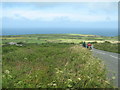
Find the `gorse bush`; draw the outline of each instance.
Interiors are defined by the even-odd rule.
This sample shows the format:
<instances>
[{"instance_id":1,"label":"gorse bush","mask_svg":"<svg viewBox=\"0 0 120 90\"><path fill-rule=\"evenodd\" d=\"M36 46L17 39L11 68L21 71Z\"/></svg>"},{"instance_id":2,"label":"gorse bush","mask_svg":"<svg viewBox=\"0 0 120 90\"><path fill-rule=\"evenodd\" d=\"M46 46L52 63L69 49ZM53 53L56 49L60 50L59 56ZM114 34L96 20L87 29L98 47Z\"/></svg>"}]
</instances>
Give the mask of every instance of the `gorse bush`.
<instances>
[{"instance_id":1,"label":"gorse bush","mask_svg":"<svg viewBox=\"0 0 120 90\"><path fill-rule=\"evenodd\" d=\"M5 45L2 49L2 53L8 53L16 50L17 47L8 45L6 47ZM9 48L8 49L8 47L9 47Z\"/></svg>"},{"instance_id":2,"label":"gorse bush","mask_svg":"<svg viewBox=\"0 0 120 90\"><path fill-rule=\"evenodd\" d=\"M17 44L26 44L23 42L17 42Z\"/></svg>"},{"instance_id":3,"label":"gorse bush","mask_svg":"<svg viewBox=\"0 0 120 90\"><path fill-rule=\"evenodd\" d=\"M108 44L112 42L106 41L103 43L108 43Z\"/></svg>"},{"instance_id":4,"label":"gorse bush","mask_svg":"<svg viewBox=\"0 0 120 90\"><path fill-rule=\"evenodd\" d=\"M91 44L96 44L97 42L96 40L95 42L91 42Z\"/></svg>"},{"instance_id":5,"label":"gorse bush","mask_svg":"<svg viewBox=\"0 0 120 90\"><path fill-rule=\"evenodd\" d=\"M44 44L40 45L34 44L29 44L24 47L10 46L3 47L3 83L2 81L3 88L76 88L80 87L81 88L108 88L112 87L112 86L108 80L107 82L106 76L106 72L104 66L101 61L97 59L92 56L90 51L77 45L69 44L54 44L50 43L48 44ZM7 48L9 50L11 50L6 52Z\"/></svg>"}]
</instances>

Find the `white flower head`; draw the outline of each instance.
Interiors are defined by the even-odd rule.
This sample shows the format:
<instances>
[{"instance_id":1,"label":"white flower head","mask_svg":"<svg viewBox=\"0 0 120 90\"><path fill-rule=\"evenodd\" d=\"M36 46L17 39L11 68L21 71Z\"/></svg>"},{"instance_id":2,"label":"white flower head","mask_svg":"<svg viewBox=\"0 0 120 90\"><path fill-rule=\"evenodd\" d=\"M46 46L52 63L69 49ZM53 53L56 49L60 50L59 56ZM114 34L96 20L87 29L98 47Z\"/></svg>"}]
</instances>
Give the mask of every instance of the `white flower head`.
<instances>
[{"instance_id":1,"label":"white flower head","mask_svg":"<svg viewBox=\"0 0 120 90\"><path fill-rule=\"evenodd\" d=\"M112 79L115 79L115 77L112 77Z\"/></svg>"},{"instance_id":2,"label":"white flower head","mask_svg":"<svg viewBox=\"0 0 120 90\"><path fill-rule=\"evenodd\" d=\"M56 86L55 82L53 85L54 86Z\"/></svg>"},{"instance_id":3,"label":"white flower head","mask_svg":"<svg viewBox=\"0 0 120 90\"><path fill-rule=\"evenodd\" d=\"M27 58L23 58L26 60L27 60Z\"/></svg>"},{"instance_id":4,"label":"white flower head","mask_svg":"<svg viewBox=\"0 0 120 90\"><path fill-rule=\"evenodd\" d=\"M81 80L81 78L78 78L78 80Z\"/></svg>"},{"instance_id":5,"label":"white flower head","mask_svg":"<svg viewBox=\"0 0 120 90\"><path fill-rule=\"evenodd\" d=\"M72 82L72 79L68 79L69 82Z\"/></svg>"},{"instance_id":6,"label":"white flower head","mask_svg":"<svg viewBox=\"0 0 120 90\"><path fill-rule=\"evenodd\" d=\"M3 79L5 76L6 75L2 75Z\"/></svg>"},{"instance_id":7,"label":"white flower head","mask_svg":"<svg viewBox=\"0 0 120 90\"><path fill-rule=\"evenodd\" d=\"M9 75L8 74L9 78L13 78L11 77L13 76Z\"/></svg>"},{"instance_id":8,"label":"white flower head","mask_svg":"<svg viewBox=\"0 0 120 90\"><path fill-rule=\"evenodd\" d=\"M5 70L5 73L8 74L11 72L9 70Z\"/></svg>"}]
</instances>

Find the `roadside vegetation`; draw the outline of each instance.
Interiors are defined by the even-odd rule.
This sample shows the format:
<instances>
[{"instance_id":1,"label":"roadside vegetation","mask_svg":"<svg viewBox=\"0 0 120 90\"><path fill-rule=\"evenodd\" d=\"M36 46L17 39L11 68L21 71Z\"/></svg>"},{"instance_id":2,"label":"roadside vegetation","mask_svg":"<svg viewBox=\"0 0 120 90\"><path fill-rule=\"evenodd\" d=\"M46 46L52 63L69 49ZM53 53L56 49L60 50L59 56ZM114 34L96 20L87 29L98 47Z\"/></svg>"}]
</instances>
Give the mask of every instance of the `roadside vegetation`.
<instances>
[{"instance_id":1,"label":"roadside vegetation","mask_svg":"<svg viewBox=\"0 0 120 90\"><path fill-rule=\"evenodd\" d=\"M91 52L85 48L81 47L78 45L66 43L45 43L41 44L27 44L23 46L19 46L13 45L3 46L2 63L2 69L3 67L2 74L2 84L3 88L74 88L110 88L114 87L109 83L111 82L106 79L106 71L104 66L102 62L96 58L93 57Z\"/></svg>"},{"instance_id":2,"label":"roadside vegetation","mask_svg":"<svg viewBox=\"0 0 120 90\"><path fill-rule=\"evenodd\" d=\"M118 53L120 54L120 49L119 51L120 48L117 47L120 45L119 43L113 43L115 44L105 41L107 42L102 43L98 43L94 44L94 48L102 50L111 52Z\"/></svg>"}]
</instances>

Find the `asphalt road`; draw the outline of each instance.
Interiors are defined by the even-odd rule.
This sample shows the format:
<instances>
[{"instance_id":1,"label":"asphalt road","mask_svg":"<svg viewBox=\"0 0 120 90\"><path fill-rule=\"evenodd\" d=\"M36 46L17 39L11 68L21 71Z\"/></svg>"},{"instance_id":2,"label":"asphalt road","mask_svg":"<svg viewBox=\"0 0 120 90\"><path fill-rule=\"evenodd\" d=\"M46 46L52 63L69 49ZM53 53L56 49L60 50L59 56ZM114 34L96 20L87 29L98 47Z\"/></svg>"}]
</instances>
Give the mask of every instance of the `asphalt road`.
<instances>
[{"instance_id":1,"label":"asphalt road","mask_svg":"<svg viewBox=\"0 0 120 90\"><path fill-rule=\"evenodd\" d=\"M107 74L108 78L108 79L112 79L113 84L117 87L119 87L118 84L118 60L120 60L120 58L117 56L120 55L120 54L109 52L95 49L92 49L93 53L94 56L100 58L104 63L108 72ZM115 76L115 80L114 78Z\"/></svg>"}]
</instances>

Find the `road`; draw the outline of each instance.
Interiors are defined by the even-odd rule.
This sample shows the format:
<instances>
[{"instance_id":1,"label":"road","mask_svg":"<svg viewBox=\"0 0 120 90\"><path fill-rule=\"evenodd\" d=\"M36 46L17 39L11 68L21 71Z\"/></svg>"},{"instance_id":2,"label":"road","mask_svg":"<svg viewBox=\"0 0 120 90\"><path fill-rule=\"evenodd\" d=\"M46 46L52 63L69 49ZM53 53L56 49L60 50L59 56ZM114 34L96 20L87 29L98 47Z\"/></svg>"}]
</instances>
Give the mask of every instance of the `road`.
<instances>
[{"instance_id":1,"label":"road","mask_svg":"<svg viewBox=\"0 0 120 90\"><path fill-rule=\"evenodd\" d=\"M106 66L107 71L108 71L107 75L109 79L113 79L112 78L114 79L112 80L114 85L117 87L118 87L118 60L120 60L120 58L117 56L120 54L105 51L95 49L91 50L93 51L93 55L96 57L100 58L102 61L103 59L103 61ZM115 76L115 80L114 78Z\"/></svg>"}]
</instances>

